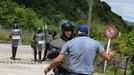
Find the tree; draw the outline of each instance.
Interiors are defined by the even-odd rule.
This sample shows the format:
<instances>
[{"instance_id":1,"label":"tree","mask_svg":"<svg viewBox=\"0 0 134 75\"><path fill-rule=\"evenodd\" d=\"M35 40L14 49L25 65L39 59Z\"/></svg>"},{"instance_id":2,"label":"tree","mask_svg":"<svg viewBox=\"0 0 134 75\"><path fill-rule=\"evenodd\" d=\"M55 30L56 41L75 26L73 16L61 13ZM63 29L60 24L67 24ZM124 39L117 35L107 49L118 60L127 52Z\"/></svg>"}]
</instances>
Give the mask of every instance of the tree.
<instances>
[{"instance_id":1,"label":"tree","mask_svg":"<svg viewBox=\"0 0 134 75\"><path fill-rule=\"evenodd\" d=\"M38 17L38 14L36 12L29 8L25 8L24 6L20 6L16 3L13 2L9 0L2 0L0 3L0 21L3 26L3 27L7 28L11 28L13 24L17 23L15 24L17 24L23 29L33 30L33 29L43 25L43 19Z\"/></svg>"},{"instance_id":2,"label":"tree","mask_svg":"<svg viewBox=\"0 0 134 75\"><path fill-rule=\"evenodd\" d=\"M134 62L134 35L133 37L134 33L134 30L130 32L128 36L128 43L127 43L131 50L131 60L133 64ZM132 69L131 74L134 74L134 64L131 65L131 71Z\"/></svg>"}]
</instances>

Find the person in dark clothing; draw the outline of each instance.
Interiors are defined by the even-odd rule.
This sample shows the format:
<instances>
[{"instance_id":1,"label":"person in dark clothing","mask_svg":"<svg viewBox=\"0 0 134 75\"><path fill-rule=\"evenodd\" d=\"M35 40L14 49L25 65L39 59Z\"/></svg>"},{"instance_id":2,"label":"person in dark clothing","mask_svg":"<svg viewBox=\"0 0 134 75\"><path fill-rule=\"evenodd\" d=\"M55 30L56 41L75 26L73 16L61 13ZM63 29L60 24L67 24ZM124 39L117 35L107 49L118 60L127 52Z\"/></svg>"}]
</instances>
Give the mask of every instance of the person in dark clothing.
<instances>
[{"instance_id":1,"label":"person in dark clothing","mask_svg":"<svg viewBox=\"0 0 134 75\"><path fill-rule=\"evenodd\" d=\"M34 61L37 61L37 51L35 38L35 33L33 39L31 46L33 48L34 52Z\"/></svg>"},{"instance_id":2,"label":"person in dark clothing","mask_svg":"<svg viewBox=\"0 0 134 75\"><path fill-rule=\"evenodd\" d=\"M45 39L44 41L45 37L45 36L43 32L39 27L36 33L35 32L33 39L31 47L33 48L34 52L34 61L38 61L37 60L40 62L41 62L42 53L43 47L45 44ZM38 52L38 57L39 55L38 60L37 58L37 54Z\"/></svg>"},{"instance_id":3,"label":"person in dark clothing","mask_svg":"<svg viewBox=\"0 0 134 75\"><path fill-rule=\"evenodd\" d=\"M50 28L46 31L45 35L46 33L46 47L44 51L44 55L42 61L45 61L46 60L46 56L48 51L50 48L50 42L55 39L56 34L57 34L55 30L53 30Z\"/></svg>"},{"instance_id":4,"label":"person in dark clothing","mask_svg":"<svg viewBox=\"0 0 134 75\"><path fill-rule=\"evenodd\" d=\"M13 26L13 27L9 36L11 38L12 44L12 55L10 59L15 60L16 60L16 56L17 50L19 43L19 42L21 38L21 31L16 24Z\"/></svg>"},{"instance_id":5,"label":"person in dark clothing","mask_svg":"<svg viewBox=\"0 0 134 75\"><path fill-rule=\"evenodd\" d=\"M48 60L49 59L53 59L56 58L60 51L65 42L66 42L72 39L74 31L74 27L72 23L69 21L63 21L61 24L61 33L62 31L61 36L59 39L54 40L50 42L50 50L47 55ZM54 71L55 75L67 75L67 73L68 71L66 62L68 62L68 59L65 59L60 65L55 68L54 67L53 73Z\"/></svg>"}]
</instances>

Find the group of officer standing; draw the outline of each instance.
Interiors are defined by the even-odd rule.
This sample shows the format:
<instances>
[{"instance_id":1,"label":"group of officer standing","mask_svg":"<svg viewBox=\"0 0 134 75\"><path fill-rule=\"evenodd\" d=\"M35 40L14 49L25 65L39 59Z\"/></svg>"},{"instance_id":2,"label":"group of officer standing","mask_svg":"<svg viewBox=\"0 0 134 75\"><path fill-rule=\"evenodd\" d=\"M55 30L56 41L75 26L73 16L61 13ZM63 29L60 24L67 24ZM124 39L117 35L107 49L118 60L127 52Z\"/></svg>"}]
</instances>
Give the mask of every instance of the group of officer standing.
<instances>
[{"instance_id":1,"label":"group of officer standing","mask_svg":"<svg viewBox=\"0 0 134 75\"><path fill-rule=\"evenodd\" d=\"M45 60L46 52L48 48L46 48L46 45L48 47L48 43L52 40L53 40L56 33L55 31L50 28L47 32L45 32L40 28L38 28L36 32L34 34L31 46L33 48L34 52L34 60L37 61L37 52L39 57L38 60L41 61L42 54L42 50L46 50L44 52L44 56L42 60ZM13 25L13 26L10 33L9 38L11 39L12 49L12 55L10 59L15 60L16 60L16 56L18 45L20 44L21 40L21 32L22 32L20 28L19 29L18 25L14 24L16 25Z\"/></svg>"},{"instance_id":2,"label":"group of officer standing","mask_svg":"<svg viewBox=\"0 0 134 75\"><path fill-rule=\"evenodd\" d=\"M55 35L56 37L56 32L50 28L48 30L44 31L43 30L42 28L37 28L37 30L34 34L32 41L31 47L33 48L34 56L34 61L38 61L41 62L46 60L46 58L53 59L55 56L56 58L56 56L61 48L64 44L64 43L72 38L73 30L74 27L73 26L71 22L69 21L63 21L61 24L61 34L60 39L58 39L54 40ZM11 30L11 32L9 36L11 38L12 44L12 55L10 59L15 60L16 60L16 55L18 46L21 40L21 32L22 32L20 28L19 29L18 25L15 24L15 26L14 24ZM71 33L63 33L66 31L72 31ZM44 54L43 56L42 58L42 54ZM42 53L43 52L45 53Z\"/></svg>"},{"instance_id":3,"label":"group of officer standing","mask_svg":"<svg viewBox=\"0 0 134 75\"><path fill-rule=\"evenodd\" d=\"M44 33L42 29L40 27L39 29L38 27L37 32L34 33L34 35L31 47L33 48L34 52L34 61L39 61L40 62L45 61L47 52L49 48L49 42L50 42L55 39L53 38L56 36L56 32L51 29L52 28L48 29L47 33ZM42 60L42 57L42 50L44 50L44 56ZM37 58L38 55L38 60Z\"/></svg>"}]
</instances>

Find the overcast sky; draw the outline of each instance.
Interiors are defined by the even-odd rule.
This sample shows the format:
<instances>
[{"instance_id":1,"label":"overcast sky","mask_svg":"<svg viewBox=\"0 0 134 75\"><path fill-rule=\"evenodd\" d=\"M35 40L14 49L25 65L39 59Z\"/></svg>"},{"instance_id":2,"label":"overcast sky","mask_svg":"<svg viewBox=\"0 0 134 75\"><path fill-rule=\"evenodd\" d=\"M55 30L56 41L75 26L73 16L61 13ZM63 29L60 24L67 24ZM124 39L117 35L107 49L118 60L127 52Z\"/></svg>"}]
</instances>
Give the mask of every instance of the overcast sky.
<instances>
[{"instance_id":1,"label":"overcast sky","mask_svg":"<svg viewBox=\"0 0 134 75\"><path fill-rule=\"evenodd\" d=\"M123 19L129 21L134 22L134 0L102 0L100 1L105 1L105 2L109 4L107 5L110 5L112 9L112 11L121 16L122 16Z\"/></svg>"}]
</instances>

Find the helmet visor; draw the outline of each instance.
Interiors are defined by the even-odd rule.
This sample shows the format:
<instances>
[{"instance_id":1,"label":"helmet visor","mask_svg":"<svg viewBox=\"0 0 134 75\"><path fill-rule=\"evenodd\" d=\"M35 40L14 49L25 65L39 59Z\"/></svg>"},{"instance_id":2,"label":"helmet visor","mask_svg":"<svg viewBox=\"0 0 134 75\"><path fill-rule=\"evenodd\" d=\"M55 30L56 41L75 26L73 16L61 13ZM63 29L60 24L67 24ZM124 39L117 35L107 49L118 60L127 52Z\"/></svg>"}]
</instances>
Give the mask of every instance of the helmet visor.
<instances>
[{"instance_id":1,"label":"helmet visor","mask_svg":"<svg viewBox=\"0 0 134 75\"><path fill-rule=\"evenodd\" d=\"M64 31L72 31L73 29L69 26L70 27L66 27L65 26Z\"/></svg>"}]
</instances>

